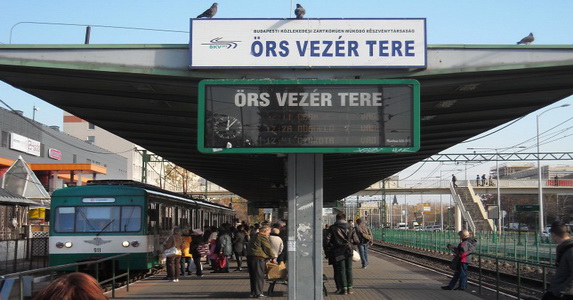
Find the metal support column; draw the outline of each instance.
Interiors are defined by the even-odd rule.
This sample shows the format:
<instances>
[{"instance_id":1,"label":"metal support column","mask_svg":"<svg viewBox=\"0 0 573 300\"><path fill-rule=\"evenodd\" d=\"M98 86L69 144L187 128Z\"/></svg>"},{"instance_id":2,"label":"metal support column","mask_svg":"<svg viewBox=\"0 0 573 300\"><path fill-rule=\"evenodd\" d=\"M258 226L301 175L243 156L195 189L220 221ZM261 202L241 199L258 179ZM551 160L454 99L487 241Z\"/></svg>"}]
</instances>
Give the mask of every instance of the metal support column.
<instances>
[{"instance_id":1,"label":"metal support column","mask_svg":"<svg viewBox=\"0 0 573 300\"><path fill-rule=\"evenodd\" d=\"M322 276L323 272L322 259L322 218L323 196L323 154L289 154L288 159L288 276L288 300L299 300L322 299Z\"/></svg>"},{"instance_id":2,"label":"metal support column","mask_svg":"<svg viewBox=\"0 0 573 300\"><path fill-rule=\"evenodd\" d=\"M463 229L462 215L461 211L458 205L456 205L455 208L455 231L458 232Z\"/></svg>"}]
</instances>

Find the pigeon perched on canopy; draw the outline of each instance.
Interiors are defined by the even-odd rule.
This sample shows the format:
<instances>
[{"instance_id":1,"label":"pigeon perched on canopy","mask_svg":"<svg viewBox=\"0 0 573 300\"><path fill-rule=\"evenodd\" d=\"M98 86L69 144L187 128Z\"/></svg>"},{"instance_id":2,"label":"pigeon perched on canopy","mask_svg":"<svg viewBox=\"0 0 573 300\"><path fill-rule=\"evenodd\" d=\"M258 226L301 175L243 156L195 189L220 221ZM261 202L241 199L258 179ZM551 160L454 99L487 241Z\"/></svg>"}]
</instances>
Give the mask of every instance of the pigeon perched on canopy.
<instances>
[{"instance_id":1,"label":"pigeon perched on canopy","mask_svg":"<svg viewBox=\"0 0 573 300\"><path fill-rule=\"evenodd\" d=\"M213 3L211 7L203 12L203 13L197 16L197 18L204 18L202 17L208 18L212 18L217 12L218 3Z\"/></svg>"},{"instance_id":2,"label":"pigeon perched on canopy","mask_svg":"<svg viewBox=\"0 0 573 300\"><path fill-rule=\"evenodd\" d=\"M530 33L530 34L522 39L518 42L517 41L517 45L522 44L528 45L532 43L534 40L534 38L533 33Z\"/></svg>"},{"instance_id":3,"label":"pigeon perched on canopy","mask_svg":"<svg viewBox=\"0 0 573 300\"><path fill-rule=\"evenodd\" d=\"M296 8L294 12L297 19L302 19L304 16L306 12L305 8L300 5L301 4L296 4L297 7Z\"/></svg>"}]
</instances>

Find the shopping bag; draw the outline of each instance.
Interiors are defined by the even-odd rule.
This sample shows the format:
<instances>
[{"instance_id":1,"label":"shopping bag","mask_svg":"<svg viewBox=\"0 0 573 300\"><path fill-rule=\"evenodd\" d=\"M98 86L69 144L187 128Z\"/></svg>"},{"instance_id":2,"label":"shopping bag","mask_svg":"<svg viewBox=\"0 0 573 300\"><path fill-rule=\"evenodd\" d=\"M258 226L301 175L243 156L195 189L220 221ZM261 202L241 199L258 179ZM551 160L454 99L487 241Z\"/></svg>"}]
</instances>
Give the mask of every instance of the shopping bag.
<instances>
[{"instance_id":1,"label":"shopping bag","mask_svg":"<svg viewBox=\"0 0 573 300\"><path fill-rule=\"evenodd\" d=\"M164 251L165 256L168 257L173 257L179 255L181 255L181 250L177 249L174 245L174 247L169 248Z\"/></svg>"},{"instance_id":2,"label":"shopping bag","mask_svg":"<svg viewBox=\"0 0 573 300\"><path fill-rule=\"evenodd\" d=\"M286 266L284 262L279 263L281 264L267 263L266 262L267 278L270 279L285 279L287 276L287 271Z\"/></svg>"},{"instance_id":3,"label":"shopping bag","mask_svg":"<svg viewBox=\"0 0 573 300\"><path fill-rule=\"evenodd\" d=\"M218 255L216 259L216 263L218 264L219 268L225 268L227 264L227 257L221 254L219 255Z\"/></svg>"},{"instance_id":4,"label":"shopping bag","mask_svg":"<svg viewBox=\"0 0 573 300\"><path fill-rule=\"evenodd\" d=\"M196 271L196 266L193 259L192 258L189 262L187 270L187 272L192 273L193 273L195 269Z\"/></svg>"},{"instance_id":5,"label":"shopping bag","mask_svg":"<svg viewBox=\"0 0 573 300\"><path fill-rule=\"evenodd\" d=\"M353 250L353 254L352 259L354 262L357 262L361 260L359 252L355 250Z\"/></svg>"}]
</instances>

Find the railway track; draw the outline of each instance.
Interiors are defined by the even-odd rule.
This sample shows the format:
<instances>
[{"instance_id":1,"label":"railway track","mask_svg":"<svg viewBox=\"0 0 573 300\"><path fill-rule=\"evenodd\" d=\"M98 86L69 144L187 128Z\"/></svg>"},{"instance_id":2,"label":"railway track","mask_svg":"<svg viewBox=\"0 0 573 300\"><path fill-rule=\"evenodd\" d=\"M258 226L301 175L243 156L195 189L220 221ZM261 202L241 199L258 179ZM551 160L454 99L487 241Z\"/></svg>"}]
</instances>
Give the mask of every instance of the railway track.
<instances>
[{"instance_id":1,"label":"railway track","mask_svg":"<svg viewBox=\"0 0 573 300\"><path fill-rule=\"evenodd\" d=\"M543 294L544 288L542 279L534 278L538 274L531 272L530 277L522 275L519 280L514 267L505 265L500 268L498 273L495 269L495 264L489 263L482 263L481 274L478 265L477 259L474 259L474 264L470 265L469 280L473 283L492 290L499 290L500 293L523 299L540 299ZM396 259L408 262L412 264L422 266L433 271L445 274L453 274L449 267L452 257L448 252L432 251L401 245L381 242L374 244L371 250L377 253Z\"/></svg>"}]
</instances>

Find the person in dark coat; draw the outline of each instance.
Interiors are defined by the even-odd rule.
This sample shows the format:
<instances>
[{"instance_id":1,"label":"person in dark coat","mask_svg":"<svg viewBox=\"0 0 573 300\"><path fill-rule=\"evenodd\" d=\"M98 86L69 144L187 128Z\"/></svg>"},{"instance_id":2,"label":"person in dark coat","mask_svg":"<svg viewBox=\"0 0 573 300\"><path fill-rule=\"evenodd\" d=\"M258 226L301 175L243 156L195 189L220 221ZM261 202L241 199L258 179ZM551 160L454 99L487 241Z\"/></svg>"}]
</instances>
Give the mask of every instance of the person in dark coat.
<instances>
[{"instance_id":1,"label":"person in dark coat","mask_svg":"<svg viewBox=\"0 0 573 300\"><path fill-rule=\"evenodd\" d=\"M353 294L353 287L352 260L354 245L359 244L359 239L354 228L350 227L346 220L346 216L343 212L336 215L336 222L331 226L329 228L323 240L323 247L326 255L327 255L329 264L333 265L335 281L337 288L336 294Z\"/></svg>"},{"instance_id":2,"label":"person in dark coat","mask_svg":"<svg viewBox=\"0 0 573 300\"><path fill-rule=\"evenodd\" d=\"M191 234L192 238L190 246L190 252L192 256L192 258L196 268L196 274L199 278L203 276L203 269L202 265L201 260L202 255L199 250L200 247L203 247L204 244L202 234L203 236L203 231L200 229L194 229Z\"/></svg>"},{"instance_id":3,"label":"person in dark coat","mask_svg":"<svg viewBox=\"0 0 573 300\"><path fill-rule=\"evenodd\" d=\"M212 273L229 273L229 269L228 262L229 258L233 255L232 239L230 233L230 224L224 223L219 230L218 236L216 242L216 252L218 255L219 260L219 264L218 268Z\"/></svg>"},{"instance_id":4,"label":"person in dark coat","mask_svg":"<svg viewBox=\"0 0 573 300\"><path fill-rule=\"evenodd\" d=\"M236 271L242 271L242 258L244 255L245 246L246 240L246 233L243 227L243 225L238 225L237 230L234 235L232 240L233 250L235 257L237 261L237 266Z\"/></svg>"},{"instance_id":5,"label":"person in dark coat","mask_svg":"<svg viewBox=\"0 0 573 300\"><path fill-rule=\"evenodd\" d=\"M549 287L541 300L551 300L558 299L573 300L573 239L572 239L568 229L568 225L561 222L552 223L550 231L553 242L558 245L556 249L556 268L555 273L551 279Z\"/></svg>"}]
</instances>

